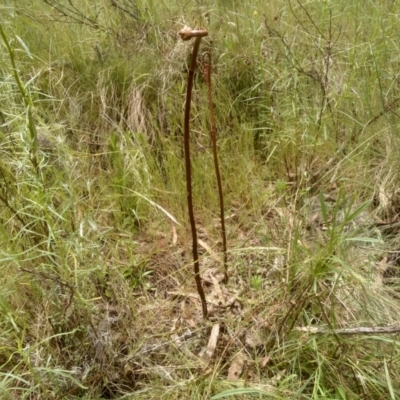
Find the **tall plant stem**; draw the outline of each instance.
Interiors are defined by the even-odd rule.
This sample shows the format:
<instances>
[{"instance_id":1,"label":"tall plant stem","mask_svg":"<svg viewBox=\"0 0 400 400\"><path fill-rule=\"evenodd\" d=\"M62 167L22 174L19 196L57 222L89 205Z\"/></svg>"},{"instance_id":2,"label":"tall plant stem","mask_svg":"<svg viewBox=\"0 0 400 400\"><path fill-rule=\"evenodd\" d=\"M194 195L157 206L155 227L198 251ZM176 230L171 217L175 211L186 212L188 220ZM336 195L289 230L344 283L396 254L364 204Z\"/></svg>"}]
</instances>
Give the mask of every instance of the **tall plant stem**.
<instances>
[{"instance_id":1,"label":"tall plant stem","mask_svg":"<svg viewBox=\"0 0 400 400\"><path fill-rule=\"evenodd\" d=\"M186 177L187 195L188 209L192 235L192 245L194 268L195 281L202 305L203 317L207 318L208 313L206 300L200 274L200 269L198 252L197 235L196 225L194 216L192 186L190 154L190 116L192 92L194 77L197 61L197 56L200 45L201 38L208 35L208 31L194 31L186 28L179 32L182 39L185 40L190 40L193 36L195 39L191 59L188 77L184 122L184 142L185 164Z\"/></svg>"},{"instance_id":2,"label":"tall plant stem","mask_svg":"<svg viewBox=\"0 0 400 400\"><path fill-rule=\"evenodd\" d=\"M14 49L11 45L1 24L0 25L0 35L7 49L12 68L11 69L14 78L21 96L23 100L27 116L28 124L27 124L30 134L30 160L36 171L38 178L40 175L37 157L38 144L36 124L34 119L32 110L33 106L33 102L28 89L25 88L20 78L15 60L15 54Z\"/></svg>"},{"instance_id":3,"label":"tall plant stem","mask_svg":"<svg viewBox=\"0 0 400 400\"><path fill-rule=\"evenodd\" d=\"M229 275L228 277L227 262L227 246L224 211L224 203L222 187L222 182L219 167L217 147L217 131L214 111L212 97L211 75L212 71L211 55L208 51L203 54L203 70L208 89L208 97L210 116L210 125L211 123L210 133L212 145L214 164L219 196L220 214L221 232L223 249L224 259L224 284L228 283Z\"/></svg>"}]
</instances>

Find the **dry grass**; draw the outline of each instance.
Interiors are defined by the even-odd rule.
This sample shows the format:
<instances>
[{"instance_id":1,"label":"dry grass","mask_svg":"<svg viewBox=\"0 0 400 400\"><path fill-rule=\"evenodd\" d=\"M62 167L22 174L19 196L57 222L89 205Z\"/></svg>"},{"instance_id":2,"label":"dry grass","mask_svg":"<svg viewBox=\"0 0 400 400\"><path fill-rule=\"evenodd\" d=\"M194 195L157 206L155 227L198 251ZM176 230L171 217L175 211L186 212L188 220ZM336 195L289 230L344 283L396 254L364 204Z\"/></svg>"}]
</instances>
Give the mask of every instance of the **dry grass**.
<instances>
[{"instance_id":1,"label":"dry grass","mask_svg":"<svg viewBox=\"0 0 400 400\"><path fill-rule=\"evenodd\" d=\"M125 1L75 2L81 22L71 25L70 2L56 1L68 16L38 0L15 13L14 6L2 6L4 39L0 47L0 154L0 397L6 399L104 399L109 398L216 399L231 396L236 398L361 399L400 399L398 332L385 333L386 326L394 330L399 320L398 230L399 226L398 155L397 4L361 2L273 1L266 10L264 3L216 2L191 5ZM201 74L196 75L191 118L195 212L199 233L200 264L210 317L204 321L192 271L190 230L187 223L183 155L183 111L189 49L177 39L177 31L185 24L209 29L212 41L205 43L214 60L213 90L225 198L230 284L223 285L222 247L219 230L218 203L210 143L206 84ZM375 333L346 334L345 328L380 327Z\"/></svg>"}]
</instances>

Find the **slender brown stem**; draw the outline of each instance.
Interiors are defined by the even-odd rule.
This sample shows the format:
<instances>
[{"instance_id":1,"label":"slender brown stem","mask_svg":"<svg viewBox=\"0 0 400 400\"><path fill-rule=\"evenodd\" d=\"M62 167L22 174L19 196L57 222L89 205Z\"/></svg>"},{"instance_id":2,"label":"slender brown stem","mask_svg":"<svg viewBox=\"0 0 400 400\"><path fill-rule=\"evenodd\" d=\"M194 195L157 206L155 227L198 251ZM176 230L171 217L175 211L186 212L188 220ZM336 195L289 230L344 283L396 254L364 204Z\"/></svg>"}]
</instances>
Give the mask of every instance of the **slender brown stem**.
<instances>
[{"instance_id":1,"label":"slender brown stem","mask_svg":"<svg viewBox=\"0 0 400 400\"><path fill-rule=\"evenodd\" d=\"M194 215L192 187L190 152L190 119L191 99L194 77L197 61L197 56L201 40L202 37L208 35L207 31L193 31L187 28L180 31L181 38L184 40L190 40L192 37L196 38L194 43L188 77L184 123L184 145L185 161L186 179L187 193L188 209L193 242L192 247L194 266L194 272L197 289L202 305L203 317L207 318L208 313L206 300L200 274L197 238L197 233ZM203 34L198 34L200 32Z\"/></svg>"},{"instance_id":2,"label":"slender brown stem","mask_svg":"<svg viewBox=\"0 0 400 400\"><path fill-rule=\"evenodd\" d=\"M229 279L227 265L227 246L224 211L224 203L222 187L222 182L219 167L217 147L217 130L212 98L211 76L212 70L211 55L208 51L203 54L203 60L204 74L208 89L208 97L210 116L210 121L211 125L210 132L213 153L214 163L218 189L220 210L220 214L221 232L223 249L224 259L224 283L227 284Z\"/></svg>"}]
</instances>

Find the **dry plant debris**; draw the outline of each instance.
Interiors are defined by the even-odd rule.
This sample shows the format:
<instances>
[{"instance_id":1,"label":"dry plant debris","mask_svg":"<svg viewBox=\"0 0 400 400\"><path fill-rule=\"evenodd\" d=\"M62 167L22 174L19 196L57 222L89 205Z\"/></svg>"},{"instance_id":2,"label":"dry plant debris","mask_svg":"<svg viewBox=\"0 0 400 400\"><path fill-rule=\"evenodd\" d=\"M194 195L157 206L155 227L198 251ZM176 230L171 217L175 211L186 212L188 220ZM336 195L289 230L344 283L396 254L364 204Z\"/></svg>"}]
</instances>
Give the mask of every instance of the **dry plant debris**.
<instances>
[{"instance_id":1,"label":"dry plant debris","mask_svg":"<svg viewBox=\"0 0 400 400\"><path fill-rule=\"evenodd\" d=\"M240 377L243 371L245 364L245 358L244 354L240 352L233 359L230 365L228 372L227 379L231 381L237 381Z\"/></svg>"}]
</instances>

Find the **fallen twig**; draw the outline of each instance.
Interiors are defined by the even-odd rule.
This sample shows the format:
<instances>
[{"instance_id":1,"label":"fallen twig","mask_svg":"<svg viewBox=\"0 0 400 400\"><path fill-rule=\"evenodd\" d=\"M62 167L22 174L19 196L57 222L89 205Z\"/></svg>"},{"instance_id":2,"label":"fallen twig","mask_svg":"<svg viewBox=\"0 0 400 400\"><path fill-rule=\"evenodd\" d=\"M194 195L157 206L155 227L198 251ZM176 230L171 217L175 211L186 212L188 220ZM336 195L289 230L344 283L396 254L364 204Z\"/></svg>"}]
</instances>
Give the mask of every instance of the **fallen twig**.
<instances>
[{"instance_id":1,"label":"fallen twig","mask_svg":"<svg viewBox=\"0 0 400 400\"><path fill-rule=\"evenodd\" d=\"M344 335L367 334L381 334L400 333L400 325L395 325L393 326L389 326L363 327L349 328L329 330L329 329L322 327L297 327L293 330L315 334L327 334Z\"/></svg>"}]
</instances>

